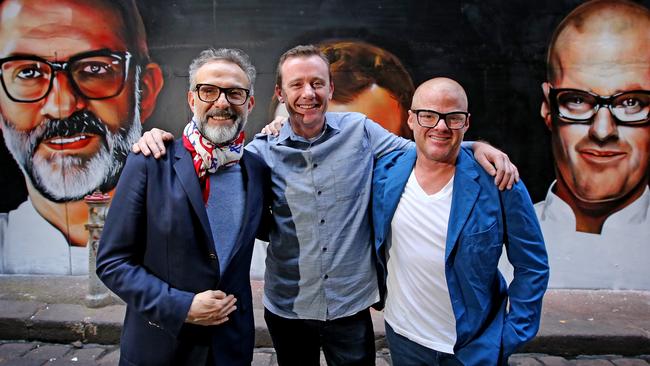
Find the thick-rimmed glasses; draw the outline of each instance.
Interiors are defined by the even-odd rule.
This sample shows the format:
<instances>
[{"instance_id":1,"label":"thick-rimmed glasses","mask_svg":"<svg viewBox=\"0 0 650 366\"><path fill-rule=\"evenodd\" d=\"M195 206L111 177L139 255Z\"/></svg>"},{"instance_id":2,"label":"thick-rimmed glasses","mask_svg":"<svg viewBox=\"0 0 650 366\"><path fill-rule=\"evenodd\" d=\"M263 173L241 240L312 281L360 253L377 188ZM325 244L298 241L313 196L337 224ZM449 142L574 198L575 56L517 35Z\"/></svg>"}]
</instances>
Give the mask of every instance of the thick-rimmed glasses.
<instances>
[{"instance_id":1,"label":"thick-rimmed glasses","mask_svg":"<svg viewBox=\"0 0 650 366\"><path fill-rule=\"evenodd\" d=\"M575 89L570 89L564 88L556 89L551 87L549 90L549 99L552 112L560 118L566 123L591 123L592 119L601 107L607 107L618 125L638 125L646 123L650 120L650 91L646 90L638 90L621 92L608 96L602 96L591 92Z\"/></svg>"},{"instance_id":2,"label":"thick-rimmed glasses","mask_svg":"<svg viewBox=\"0 0 650 366\"><path fill-rule=\"evenodd\" d=\"M197 93L200 100L207 103L212 103L219 99L219 98L223 92L227 101L232 105L238 106L244 104L248 98L250 90L242 88L223 88L215 85L207 84L196 84L195 90Z\"/></svg>"},{"instance_id":3,"label":"thick-rimmed glasses","mask_svg":"<svg viewBox=\"0 0 650 366\"><path fill-rule=\"evenodd\" d=\"M119 94L123 89L128 73L131 56L130 52L115 52L108 50L98 50L75 55L66 61L49 61L37 56L13 56L0 59L0 80L5 92L10 99L16 102L36 102L46 97L51 91L56 72L63 72L67 75L74 90L80 95L86 98L95 100L111 98Z\"/></svg>"},{"instance_id":4,"label":"thick-rimmed glasses","mask_svg":"<svg viewBox=\"0 0 650 366\"><path fill-rule=\"evenodd\" d=\"M419 125L425 128L435 128L440 120L444 120L445 125L451 130L462 129L466 124L470 113L461 111L457 111L446 113L441 113L433 110L419 109L410 111L416 115L416 119Z\"/></svg>"}]
</instances>

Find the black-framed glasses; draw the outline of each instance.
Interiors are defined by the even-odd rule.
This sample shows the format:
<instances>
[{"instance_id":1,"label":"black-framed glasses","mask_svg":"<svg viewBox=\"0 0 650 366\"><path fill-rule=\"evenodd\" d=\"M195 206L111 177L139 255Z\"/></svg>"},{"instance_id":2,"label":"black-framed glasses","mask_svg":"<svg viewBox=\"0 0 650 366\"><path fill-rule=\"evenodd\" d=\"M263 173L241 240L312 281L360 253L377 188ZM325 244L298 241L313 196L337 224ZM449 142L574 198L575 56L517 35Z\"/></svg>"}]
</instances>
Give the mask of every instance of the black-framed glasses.
<instances>
[{"instance_id":1,"label":"black-framed glasses","mask_svg":"<svg viewBox=\"0 0 650 366\"><path fill-rule=\"evenodd\" d=\"M66 61L49 61L37 56L13 56L0 59L0 78L4 91L10 99L16 102L36 102L46 97L51 91L56 72L65 72L74 90L80 95L88 99L97 100L111 98L119 94L122 90L129 73L129 67L131 56L130 52L116 52L108 50L99 50L77 54L71 57Z\"/></svg>"},{"instance_id":2,"label":"black-framed glasses","mask_svg":"<svg viewBox=\"0 0 650 366\"><path fill-rule=\"evenodd\" d=\"M646 90L637 90L621 92L608 96L603 96L590 92L576 89L562 88L556 89L550 86L549 93L549 99L552 112L560 118L566 123L591 123L592 119L601 107L607 107L618 125L638 125L647 123L650 119L650 91Z\"/></svg>"},{"instance_id":3,"label":"black-framed glasses","mask_svg":"<svg viewBox=\"0 0 650 366\"><path fill-rule=\"evenodd\" d=\"M410 110L416 115L416 119L419 125L426 128L435 128L440 121L440 120L444 120L445 125L451 130L462 129L466 124L470 113L462 111L455 111L447 113L442 113L432 110L422 109Z\"/></svg>"},{"instance_id":4,"label":"black-framed glasses","mask_svg":"<svg viewBox=\"0 0 650 366\"><path fill-rule=\"evenodd\" d=\"M212 103L219 99L222 93L224 93L227 101L232 105L238 106L244 104L250 95L250 90L243 88L225 88L210 84L196 84L195 90L197 93L200 100L207 103Z\"/></svg>"}]
</instances>

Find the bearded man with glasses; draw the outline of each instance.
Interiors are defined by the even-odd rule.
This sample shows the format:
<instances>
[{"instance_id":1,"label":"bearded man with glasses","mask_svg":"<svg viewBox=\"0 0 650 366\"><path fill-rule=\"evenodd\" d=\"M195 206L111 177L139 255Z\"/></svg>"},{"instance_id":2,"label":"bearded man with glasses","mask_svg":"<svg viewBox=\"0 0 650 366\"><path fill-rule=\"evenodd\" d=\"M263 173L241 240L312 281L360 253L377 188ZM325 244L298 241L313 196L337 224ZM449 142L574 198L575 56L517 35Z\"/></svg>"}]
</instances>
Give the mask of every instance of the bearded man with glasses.
<instances>
[{"instance_id":1,"label":"bearded man with glasses","mask_svg":"<svg viewBox=\"0 0 650 366\"><path fill-rule=\"evenodd\" d=\"M557 180L551 185L545 200L535 205L547 244L551 270L550 287L630 289L650 290L650 267L646 264L650 254L650 195L648 187L648 165L650 151L650 11L642 5L626 1L590 1L574 9L555 30L549 50L547 64L548 79L542 86L544 94L541 115L551 133Z\"/></svg>"},{"instance_id":2,"label":"bearded man with glasses","mask_svg":"<svg viewBox=\"0 0 650 366\"><path fill-rule=\"evenodd\" d=\"M163 84L162 74L158 65L150 61L142 19L133 1L98 1L56 0L47 2L28 0L10 0L0 3L0 125L6 145L24 173L29 197L18 209L9 213L7 226L0 236L0 273L82 274L88 270L86 241L87 206L82 198L97 189L112 194L132 143L141 136L141 125L153 112L157 96Z\"/></svg>"}]
</instances>

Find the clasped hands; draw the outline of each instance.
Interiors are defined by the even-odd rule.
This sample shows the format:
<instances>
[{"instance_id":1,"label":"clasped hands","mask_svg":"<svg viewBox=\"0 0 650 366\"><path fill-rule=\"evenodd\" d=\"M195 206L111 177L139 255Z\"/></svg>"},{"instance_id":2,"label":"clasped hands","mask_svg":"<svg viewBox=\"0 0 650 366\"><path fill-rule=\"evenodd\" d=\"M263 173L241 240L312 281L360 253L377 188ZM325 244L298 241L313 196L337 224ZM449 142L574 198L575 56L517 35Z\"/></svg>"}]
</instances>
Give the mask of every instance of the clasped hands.
<instances>
[{"instance_id":1,"label":"clasped hands","mask_svg":"<svg viewBox=\"0 0 650 366\"><path fill-rule=\"evenodd\" d=\"M237 300L233 295L227 295L223 292L219 290L209 290L196 294L194 297L186 319L187 323L205 326L219 325L224 323L229 320L228 315L237 309L235 305Z\"/></svg>"}]
</instances>

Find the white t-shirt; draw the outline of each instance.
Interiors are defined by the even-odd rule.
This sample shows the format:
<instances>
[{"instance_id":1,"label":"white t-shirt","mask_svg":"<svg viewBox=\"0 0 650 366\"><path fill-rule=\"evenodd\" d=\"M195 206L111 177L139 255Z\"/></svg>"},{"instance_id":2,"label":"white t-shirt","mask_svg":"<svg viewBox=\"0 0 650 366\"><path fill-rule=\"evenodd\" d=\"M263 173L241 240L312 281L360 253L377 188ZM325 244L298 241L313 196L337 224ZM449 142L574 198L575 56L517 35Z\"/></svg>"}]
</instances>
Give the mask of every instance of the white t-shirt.
<instances>
[{"instance_id":1,"label":"white t-shirt","mask_svg":"<svg viewBox=\"0 0 650 366\"><path fill-rule=\"evenodd\" d=\"M387 296L385 310L385 319L395 332L422 346L441 352L453 354L453 347L456 341L455 317L453 312L445 275L445 253L448 221L452 202L453 178L438 192L432 195L427 195L417 182L414 172L412 172L402 195L391 224L391 233L387 256Z\"/></svg>"}]
</instances>

